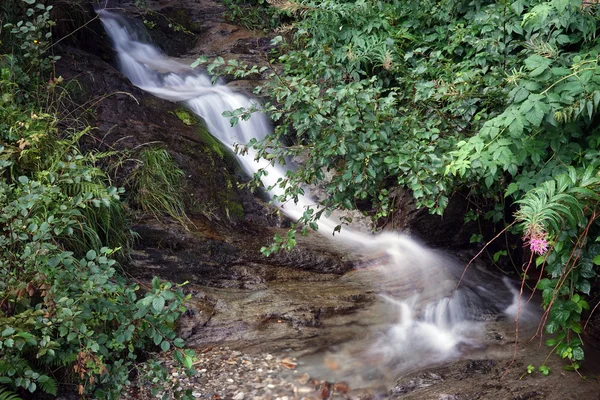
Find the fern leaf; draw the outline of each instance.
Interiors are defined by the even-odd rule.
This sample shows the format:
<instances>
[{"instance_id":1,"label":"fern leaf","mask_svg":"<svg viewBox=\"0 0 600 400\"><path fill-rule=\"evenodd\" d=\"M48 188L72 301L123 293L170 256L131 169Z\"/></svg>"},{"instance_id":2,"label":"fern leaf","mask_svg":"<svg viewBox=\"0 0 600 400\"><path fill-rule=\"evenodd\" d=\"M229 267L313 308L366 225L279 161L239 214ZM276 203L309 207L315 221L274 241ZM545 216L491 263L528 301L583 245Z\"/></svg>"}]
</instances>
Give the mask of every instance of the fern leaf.
<instances>
[{"instance_id":1,"label":"fern leaf","mask_svg":"<svg viewBox=\"0 0 600 400\"><path fill-rule=\"evenodd\" d=\"M40 386L44 392L49 394L55 396L57 395L58 387L56 380L46 375L41 375L37 382L41 385Z\"/></svg>"},{"instance_id":2,"label":"fern leaf","mask_svg":"<svg viewBox=\"0 0 600 400\"><path fill-rule=\"evenodd\" d=\"M21 399L17 394L10 390L5 388L0 387L0 400L21 400Z\"/></svg>"}]
</instances>

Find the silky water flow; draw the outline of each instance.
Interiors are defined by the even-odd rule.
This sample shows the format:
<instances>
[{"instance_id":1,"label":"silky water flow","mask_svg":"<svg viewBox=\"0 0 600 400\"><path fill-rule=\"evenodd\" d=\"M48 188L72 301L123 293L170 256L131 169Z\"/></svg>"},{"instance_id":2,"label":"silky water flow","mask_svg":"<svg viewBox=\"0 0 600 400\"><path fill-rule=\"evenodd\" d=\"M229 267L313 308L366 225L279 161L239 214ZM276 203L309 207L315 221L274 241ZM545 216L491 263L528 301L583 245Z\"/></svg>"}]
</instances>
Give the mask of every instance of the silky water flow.
<instances>
[{"instance_id":1,"label":"silky water flow","mask_svg":"<svg viewBox=\"0 0 600 400\"><path fill-rule=\"evenodd\" d=\"M368 260L365 265L341 278L370 286L378 295L379 305L372 311L381 315L380 323L354 341L306 358L305 363L313 366L321 376L348 380L355 386L370 380L386 378L391 381L399 374L460 356L465 349L477 347L483 335L485 322L503 315L513 319L522 308L518 302L518 293L514 283L473 266L457 290L455 290L464 266L446 256L425 248L407 237L392 233L374 235L361 233L346 228L331 241L352 250L358 260ZM272 129L267 118L263 113L254 113L248 121L241 121L233 128L222 111L257 106L252 100L220 83L213 84L207 74L191 69L185 61L167 57L147 40L142 27L116 14L104 10L99 12L103 24L115 47L121 72L136 86L158 97L184 105L203 119L210 133L235 153L235 146L247 144L251 139L261 140ZM264 167L269 173L262 179L265 187L274 186L271 197L284 191L275 184L285 177L286 169L279 165L272 166L265 160L256 161L256 152L250 147L246 153L237 157L243 169L250 175ZM316 206L308 191L297 203L278 204L282 211L292 219L300 219L307 206ZM319 223L319 232L330 237L338 221L323 218Z\"/></svg>"}]
</instances>

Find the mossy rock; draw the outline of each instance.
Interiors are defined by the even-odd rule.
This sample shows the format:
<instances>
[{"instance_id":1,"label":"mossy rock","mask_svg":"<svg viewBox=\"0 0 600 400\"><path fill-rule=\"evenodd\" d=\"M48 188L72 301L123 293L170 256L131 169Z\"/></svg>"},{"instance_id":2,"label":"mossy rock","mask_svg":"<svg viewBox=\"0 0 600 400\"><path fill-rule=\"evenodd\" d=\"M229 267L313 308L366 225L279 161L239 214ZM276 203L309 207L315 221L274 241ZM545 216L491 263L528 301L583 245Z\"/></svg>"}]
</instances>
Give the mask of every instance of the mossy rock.
<instances>
[{"instance_id":1,"label":"mossy rock","mask_svg":"<svg viewBox=\"0 0 600 400\"><path fill-rule=\"evenodd\" d=\"M186 125L196 127L199 139L207 148L211 152L215 154L224 161L225 161L228 166L234 170L237 175L242 175L244 174L238 162L236 157L229 148L228 148L210 134L203 120L198 116L187 109L179 106L173 113Z\"/></svg>"},{"instance_id":2,"label":"mossy rock","mask_svg":"<svg viewBox=\"0 0 600 400\"><path fill-rule=\"evenodd\" d=\"M203 120L195 114L183 107L180 107L170 113L178 117L185 125L195 127L199 139L206 147L204 152L211 158L213 167L217 166L214 160L215 155L225 162L228 167L238 176L242 176L243 172L234 154L224 145L210 134ZM231 176L224 174L225 186L219 189L215 195L215 199L224 210L229 219L236 219L244 217L244 210L243 205L239 202L234 183ZM204 205L195 207L193 211L197 211L203 214L212 214L211 210L216 207L214 204Z\"/></svg>"}]
</instances>

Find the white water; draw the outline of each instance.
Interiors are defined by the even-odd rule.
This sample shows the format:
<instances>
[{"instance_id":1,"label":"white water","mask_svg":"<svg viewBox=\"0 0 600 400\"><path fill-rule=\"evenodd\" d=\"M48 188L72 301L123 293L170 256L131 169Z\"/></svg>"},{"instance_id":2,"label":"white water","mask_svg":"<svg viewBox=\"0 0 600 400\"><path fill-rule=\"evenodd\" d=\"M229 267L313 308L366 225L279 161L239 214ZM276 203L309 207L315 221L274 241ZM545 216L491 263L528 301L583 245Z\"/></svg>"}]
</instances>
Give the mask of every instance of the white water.
<instances>
[{"instance_id":1,"label":"white water","mask_svg":"<svg viewBox=\"0 0 600 400\"><path fill-rule=\"evenodd\" d=\"M360 352L362 357L378 360L382 365L398 364L398 358L412 365L437 362L459 355L461 346L473 344L481 329L481 324L469 320L462 289L455 292L457 269L451 261L423 247L406 237L394 234L368 235L345 229L338 239L365 258L379 260L367 268L365 273L358 272L353 278L373 286L390 309L387 328L378 332ZM103 10L100 15L106 30L114 43L121 69L134 85L163 99L181 103L203 118L211 134L233 151L237 145L244 145L254 138L261 140L271 129L267 116L257 112L247 121L241 121L236 127L231 127L227 118L222 117L222 111L253 107L253 101L244 96L233 92L224 84L212 85L209 77L192 69L181 61L167 57L152 45L140 41L134 28L122 17ZM268 174L263 180L265 187L276 186L271 195L282 194L283 189L276 184L285 179L286 169L279 165L271 166L264 160L257 161L255 151L249 148L246 154L238 157L240 164L249 175L262 168L267 168ZM308 206L316 206L308 194L296 203L278 204L291 219L299 219ZM338 222L326 219L319 222L319 231L329 236ZM480 291L493 298L494 289L482 287ZM472 304L477 295L469 297Z\"/></svg>"}]
</instances>

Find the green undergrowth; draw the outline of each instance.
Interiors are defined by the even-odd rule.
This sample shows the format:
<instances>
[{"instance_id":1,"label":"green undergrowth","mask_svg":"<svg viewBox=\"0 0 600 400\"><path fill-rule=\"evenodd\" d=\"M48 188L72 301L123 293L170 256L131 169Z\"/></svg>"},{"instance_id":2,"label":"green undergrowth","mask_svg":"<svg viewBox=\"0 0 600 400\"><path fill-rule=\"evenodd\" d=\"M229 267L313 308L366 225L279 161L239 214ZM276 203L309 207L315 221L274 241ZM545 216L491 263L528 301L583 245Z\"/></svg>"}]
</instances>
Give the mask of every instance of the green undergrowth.
<instances>
[{"instance_id":1,"label":"green undergrowth","mask_svg":"<svg viewBox=\"0 0 600 400\"><path fill-rule=\"evenodd\" d=\"M82 398L117 399L129 385L157 394L159 390L176 398L190 398L190 394L180 390L177 384L161 379L165 372L156 360L141 365L138 360L149 358L149 351L170 351L186 374L192 374L193 351L183 349L184 343L175 333L176 320L185 310L183 304L186 299L181 287L155 278L149 286L128 278L124 272L132 240L127 209L123 201L124 189L111 186L109 177L98 165L111 153L82 152L78 141L92 129L82 120L59 120L60 110L68 93L61 78L54 75L54 63L59 59L49 53L52 45L50 6L30 0L14 1L1 4L0 57L0 396L4 398L39 398L43 393L54 395L75 391ZM160 150L149 149L140 155L141 170L149 170L158 176L152 184L162 179L175 187L180 173ZM152 200L142 200L139 204L149 204ZM171 202L176 196L169 192ZM161 187L156 192L167 191Z\"/></svg>"},{"instance_id":2,"label":"green undergrowth","mask_svg":"<svg viewBox=\"0 0 600 400\"><path fill-rule=\"evenodd\" d=\"M280 25L282 18L285 18L286 13L276 8L271 7L268 1L264 0L224 0L223 3L227 10L224 14L224 18L245 28L251 30L259 30L266 31L274 29Z\"/></svg>"},{"instance_id":3,"label":"green undergrowth","mask_svg":"<svg viewBox=\"0 0 600 400\"><path fill-rule=\"evenodd\" d=\"M128 185L131 191L130 200L133 206L145 213L152 215L159 220L166 214L173 218L185 227L190 222L187 216L183 199L183 187L184 173L177 166L172 158L166 150L161 148L149 148L141 151L136 157L136 164L128 179Z\"/></svg>"}]
</instances>

